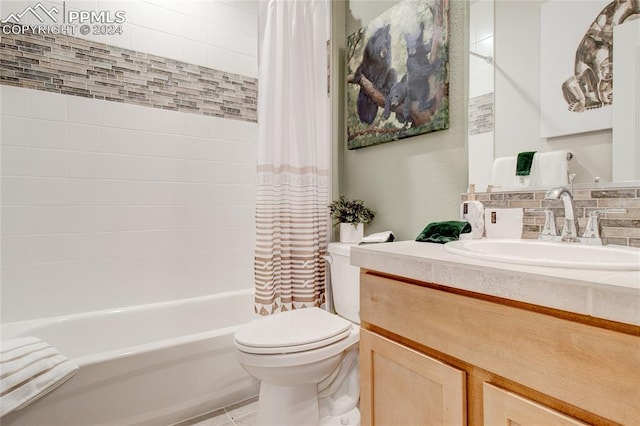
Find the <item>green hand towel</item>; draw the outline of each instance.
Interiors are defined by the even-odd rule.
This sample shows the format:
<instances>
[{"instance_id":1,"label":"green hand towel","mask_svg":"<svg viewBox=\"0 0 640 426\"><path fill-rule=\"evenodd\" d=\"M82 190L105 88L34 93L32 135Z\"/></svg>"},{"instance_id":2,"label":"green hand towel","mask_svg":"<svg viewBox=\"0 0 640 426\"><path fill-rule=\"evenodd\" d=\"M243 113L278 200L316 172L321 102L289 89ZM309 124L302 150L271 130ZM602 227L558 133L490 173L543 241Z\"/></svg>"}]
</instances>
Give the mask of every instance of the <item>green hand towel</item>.
<instances>
[{"instance_id":1,"label":"green hand towel","mask_svg":"<svg viewBox=\"0 0 640 426\"><path fill-rule=\"evenodd\" d=\"M458 240L461 233L468 233L472 231L471 225L466 221L444 221L440 222L433 222L427 225L425 229L424 229L415 240L419 242L445 243Z\"/></svg>"},{"instance_id":2,"label":"green hand towel","mask_svg":"<svg viewBox=\"0 0 640 426\"><path fill-rule=\"evenodd\" d=\"M529 151L527 152L520 152L517 157L516 176L530 176L531 167L534 155L537 151Z\"/></svg>"}]
</instances>

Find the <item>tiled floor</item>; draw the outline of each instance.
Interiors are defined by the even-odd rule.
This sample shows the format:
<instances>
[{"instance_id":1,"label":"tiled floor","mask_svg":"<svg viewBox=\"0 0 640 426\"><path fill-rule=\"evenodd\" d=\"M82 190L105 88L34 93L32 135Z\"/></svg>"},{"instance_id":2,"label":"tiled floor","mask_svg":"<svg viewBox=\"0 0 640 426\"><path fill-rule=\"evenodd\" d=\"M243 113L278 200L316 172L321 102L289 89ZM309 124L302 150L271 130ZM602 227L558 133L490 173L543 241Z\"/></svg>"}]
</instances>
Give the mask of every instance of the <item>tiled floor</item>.
<instances>
[{"instance_id":1,"label":"tiled floor","mask_svg":"<svg viewBox=\"0 0 640 426\"><path fill-rule=\"evenodd\" d=\"M185 421L174 425L175 426L255 426L256 420L258 399L257 396L247 400L239 402L223 408Z\"/></svg>"}]
</instances>

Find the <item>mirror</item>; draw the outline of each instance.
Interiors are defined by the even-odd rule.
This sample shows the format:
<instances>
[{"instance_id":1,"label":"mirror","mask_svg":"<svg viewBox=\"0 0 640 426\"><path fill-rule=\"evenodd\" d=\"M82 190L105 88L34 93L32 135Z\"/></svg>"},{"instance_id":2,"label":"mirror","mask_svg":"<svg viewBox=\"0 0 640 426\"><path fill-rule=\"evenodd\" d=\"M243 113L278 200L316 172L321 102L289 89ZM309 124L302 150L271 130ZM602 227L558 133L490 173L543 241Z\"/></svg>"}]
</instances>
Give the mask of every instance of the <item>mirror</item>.
<instances>
[{"instance_id":1,"label":"mirror","mask_svg":"<svg viewBox=\"0 0 640 426\"><path fill-rule=\"evenodd\" d=\"M475 0L470 3L469 38L469 70L468 129L468 167L469 183L475 184L479 191L483 191L491 181L491 168L494 158L494 13L494 0Z\"/></svg>"},{"instance_id":2,"label":"mirror","mask_svg":"<svg viewBox=\"0 0 640 426\"><path fill-rule=\"evenodd\" d=\"M640 176L616 173L625 167L620 160L638 157L634 160L639 166L638 127L637 118L624 120L634 124L635 136L625 137L626 146L621 146L619 136L616 140L616 130L608 129L547 138L540 138L541 69L541 53L542 5L549 0L475 0L470 3L469 44L469 126L468 141L469 163L469 183L475 183L478 190L483 191L491 181L491 169L494 158L512 156L523 151L543 151L566 150L573 154L573 158L569 163L569 173L575 173L575 182L579 184L593 184L597 179L605 187L610 181L618 187L621 180L639 180ZM621 93L620 86L635 97L640 95L636 76L629 82L621 83L616 78L615 93ZM640 67L640 63L632 66L625 64L625 68ZM597 1L601 5L607 2Z\"/></svg>"}]
</instances>

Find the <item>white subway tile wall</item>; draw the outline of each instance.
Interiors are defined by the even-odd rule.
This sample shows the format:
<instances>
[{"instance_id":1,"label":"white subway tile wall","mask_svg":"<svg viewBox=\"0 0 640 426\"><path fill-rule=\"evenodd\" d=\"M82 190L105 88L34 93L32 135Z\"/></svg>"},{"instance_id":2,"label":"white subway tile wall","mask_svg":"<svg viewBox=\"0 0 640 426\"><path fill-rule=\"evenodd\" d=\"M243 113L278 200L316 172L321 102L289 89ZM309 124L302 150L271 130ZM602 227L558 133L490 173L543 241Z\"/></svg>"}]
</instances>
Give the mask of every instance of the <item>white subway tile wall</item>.
<instances>
[{"instance_id":1,"label":"white subway tile wall","mask_svg":"<svg viewBox=\"0 0 640 426\"><path fill-rule=\"evenodd\" d=\"M2 321L8 321L64 314L74 310L100 309L250 287L252 282L257 124L250 122L217 118L98 100L92 100L1 85L2 111ZM23 98L28 94L27 109Z\"/></svg>"},{"instance_id":2,"label":"white subway tile wall","mask_svg":"<svg viewBox=\"0 0 640 426\"><path fill-rule=\"evenodd\" d=\"M67 314L252 287L257 141L256 106L257 78L257 3L253 1L174 1L170 0L128 1L65 1L66 10L126 11L122 35L30 36L4 36L0 86L1 121L0 138L2 279L1 322ZM24 10L29 1L1 1L0 17ZM43 0L42 5L62 10L63 2Z\"/></svg>"}]
</instances>

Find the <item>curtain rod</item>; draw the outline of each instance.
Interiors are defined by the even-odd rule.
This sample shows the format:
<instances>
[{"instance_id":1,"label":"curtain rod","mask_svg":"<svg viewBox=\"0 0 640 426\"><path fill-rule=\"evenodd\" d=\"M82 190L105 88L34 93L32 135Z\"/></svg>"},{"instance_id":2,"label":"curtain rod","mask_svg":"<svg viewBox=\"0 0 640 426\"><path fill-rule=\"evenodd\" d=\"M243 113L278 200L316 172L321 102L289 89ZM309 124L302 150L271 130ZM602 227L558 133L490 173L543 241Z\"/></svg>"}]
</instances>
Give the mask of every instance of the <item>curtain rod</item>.
<instances>
[{"instance_id":1,"label":"curtain rod","mask_svg":"<svg viewBox=\"0 0 640 426\"><path fill-rule=\"evenodd\" d=\"M482 55L473 51L469 51L469 54L480 58L484 60L489 64L493 63L493 58L492 56L488 56Z\"/></svg>"}]
</instances>

